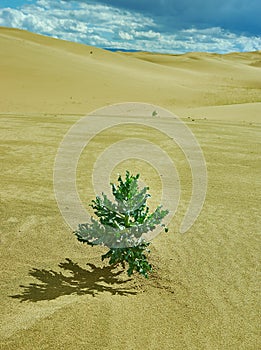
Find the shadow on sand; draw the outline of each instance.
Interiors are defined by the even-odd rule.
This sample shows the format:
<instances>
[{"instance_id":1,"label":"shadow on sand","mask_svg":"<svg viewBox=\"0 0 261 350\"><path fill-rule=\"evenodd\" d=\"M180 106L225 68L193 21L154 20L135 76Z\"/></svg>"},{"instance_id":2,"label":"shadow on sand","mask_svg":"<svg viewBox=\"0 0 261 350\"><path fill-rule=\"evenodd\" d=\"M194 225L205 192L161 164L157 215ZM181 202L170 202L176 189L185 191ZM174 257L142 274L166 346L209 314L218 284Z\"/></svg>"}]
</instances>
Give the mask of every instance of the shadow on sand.
<instances>
[{"instance_id":1,"label":"shadow on sand","mask_svg":"<svg viewBox=\"0 0 261 350\"><path fill-rule=\"evenodd\" d=\"M20 286L23 290L21 294L9 296L12 298L20 299L21 302L26 301L36 302L43 300L50 300L55 299L61 296L74 294L75 295L82 295L89 294L94 296L102 292L109 292L113 295L134 295L138 293L121 287L125 283L131 280L119 280L119 275L124 271L113 271L116 267L110 266L101 268L89 263L87 265L90 269L84 269L78 265L78 264L67 258L65 262L59 264L58 266L68 274L66 276L61 272L57 272L53 270L38 269L34 268L29 271L29 275L37 279L41 283L31 283L27 286L22 285Z\"/></svg>"}]
</instances>

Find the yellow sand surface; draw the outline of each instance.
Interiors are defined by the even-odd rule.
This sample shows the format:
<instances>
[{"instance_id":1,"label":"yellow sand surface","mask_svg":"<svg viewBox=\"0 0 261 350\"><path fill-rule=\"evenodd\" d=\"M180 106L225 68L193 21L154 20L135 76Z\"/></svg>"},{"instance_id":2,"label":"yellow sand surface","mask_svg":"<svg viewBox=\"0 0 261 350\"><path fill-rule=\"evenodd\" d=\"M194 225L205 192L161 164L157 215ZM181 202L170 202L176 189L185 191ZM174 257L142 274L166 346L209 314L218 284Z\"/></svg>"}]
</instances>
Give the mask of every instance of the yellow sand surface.
<instances>
[{"instance_id":1,"label":"yellow sand surface","mask_svg":"<svg viewBox=\"0 0 261 350\"><path fill-rule=\"evenodd\" d=\"M193 53L181 55L169 55L145 53L113 53L96 48L46 37L15 29L0 28L1 203L1 243L0 349L16 350L43 349L133 350L156 349L256 350L261 348L260 329L260 308L261 156L261 52L219 54ZM138 130L134 127L107 129L93 138L79 161L78 174L79 193L87 207L94 195L91 176L95 160L109 145L128 137L147 139L168 153L179 171L182 191L180 202L176 215L169 224L169 231L154 238L149 258L155 269L148 280L136 275L130 278L119 268L112 268L100 259L106 248L84 246L78 242L61 215L56 202L53 185L53 168L59 144L71 126L91 111L115 103L132 101L149 103L163 107L180 116L196 137L204 154L208 175L208 189L203 209L193 226L183 235L179 233L179 227L190 199L192 188L191 175L184 153L165 135L155 130ZM160 200L161 182L159 175L149 164L138 159L125 161L114 168L111 178L114 182L117 174L129 169L134 173L138 172L151 189L153 205ZM174 127L170 119L162 117L162 122ZM123 124L127 117L121 116L117 120Z\"/></svg>"}]
</instances>

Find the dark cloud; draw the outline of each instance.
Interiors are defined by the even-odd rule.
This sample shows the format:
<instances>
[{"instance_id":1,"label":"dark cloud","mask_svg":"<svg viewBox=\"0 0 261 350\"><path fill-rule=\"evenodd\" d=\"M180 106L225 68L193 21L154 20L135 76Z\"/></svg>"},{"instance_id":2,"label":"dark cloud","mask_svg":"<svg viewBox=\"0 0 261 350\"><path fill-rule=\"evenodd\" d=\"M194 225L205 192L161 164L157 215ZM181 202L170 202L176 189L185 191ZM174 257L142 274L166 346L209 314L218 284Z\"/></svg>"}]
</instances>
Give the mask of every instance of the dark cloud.
<instances>
[{"instance_id":1,"label":"dark cloud","mask_svg":"<svg viewBox=\"0 0 261 350\"><path fill-rule=\"evenodd\" d=\"M130 10L144 13L153 17L163 32L170 32L176 29L183 29L195 27L199 28L220 27L234 32L255 35L260 35L261 29L260 13L261 9L260 0L184 0L180 1L174 0L77 0L78 2L89 3L98 3L116 7L122 9ZM65 0L68 2L76 0Z\"/></svg>"}]
</instances>

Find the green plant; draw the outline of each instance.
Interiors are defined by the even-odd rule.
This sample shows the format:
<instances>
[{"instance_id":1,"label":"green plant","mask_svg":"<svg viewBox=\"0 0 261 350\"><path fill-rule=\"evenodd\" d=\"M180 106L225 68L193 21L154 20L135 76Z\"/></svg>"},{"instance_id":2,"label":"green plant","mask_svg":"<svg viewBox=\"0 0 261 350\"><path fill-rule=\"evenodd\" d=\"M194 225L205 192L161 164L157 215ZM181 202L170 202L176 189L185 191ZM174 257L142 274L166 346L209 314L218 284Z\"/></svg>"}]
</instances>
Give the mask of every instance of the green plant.
<instances>
[{"instance_id":1,"label":"green plant","mask_svg":"<svg viewBox=\"0 0 261 350\"><path fill-rule=\"evenodd\" d=\"M139 173L135 176L131 175L127 170L124 182L120 174L118 178L119 185L112 184L112 193L115 200L113 203L103 192L101 197L97 196L90 205L99 219L98 221L91 217L91 223L80 224L75 232L77 239L81 242L86 243L92 246L97 245L102 245L106 246L110 249L106 254L102 255L102 260L109 258L109 264L116 264L120 263L124 267L128 262L128 268L127 272L129 276L135 271L148 278L148 272L152 272L152 266L147 260L145 252L149 252L148 247L151 244L143 238L142 235L155 229L157 225L161 224L164 217L168 214L168 210L163 210L160 204L153 213L149 213L149 208L146 203L150 195L146 191L150 188L146 187L140 190L138 186ZM165 228L166 233L168 228Z\"/></svg>"}]
</instances>

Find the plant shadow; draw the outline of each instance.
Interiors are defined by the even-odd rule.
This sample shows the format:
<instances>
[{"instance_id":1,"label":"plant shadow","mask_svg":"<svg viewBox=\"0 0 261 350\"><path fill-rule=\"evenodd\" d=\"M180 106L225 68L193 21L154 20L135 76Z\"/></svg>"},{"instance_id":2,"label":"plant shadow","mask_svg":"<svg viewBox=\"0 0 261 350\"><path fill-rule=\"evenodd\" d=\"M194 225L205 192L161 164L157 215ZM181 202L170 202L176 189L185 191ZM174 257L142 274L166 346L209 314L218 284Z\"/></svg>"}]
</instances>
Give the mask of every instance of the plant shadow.
<instances>
[{"instance_id":1,"label":"plant shadow","mask_svg":"<svg viewBox=\"0 0 261 350\"><path fill-rule=\"evenodd\" d=\"M36 302L38 301L55 299L61 296L68 295L82 295L89 294L94 296L102 292L109 292L113 295L136 295L137 292L122 288L121 286L132 279L120 280L119 275L124 271L114 271L116 266L101 267L103 268L97 267L93 264L89 263L87 265L90 269L84 269L78 265L78 264L67 258L65 262L59 264L58 266L65 271L68 275L52 270L38 269L34 268L29 271L29 275L35 278L40 282L36 283L30 283L28 286L20 285L23 290L21 294L14 295L10 296L11 298L20 299L21 302L26 301Z\"/></svg>"}]
</instances>

